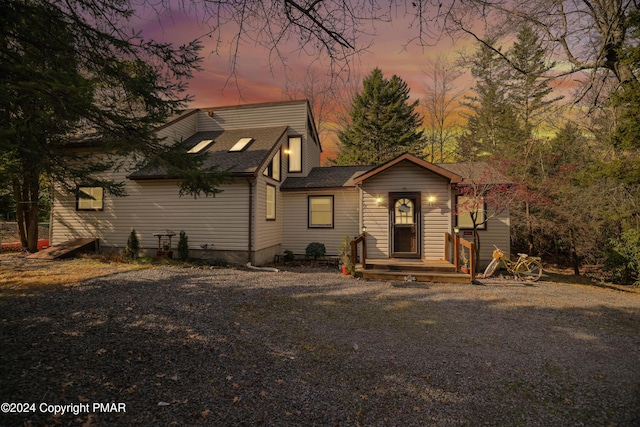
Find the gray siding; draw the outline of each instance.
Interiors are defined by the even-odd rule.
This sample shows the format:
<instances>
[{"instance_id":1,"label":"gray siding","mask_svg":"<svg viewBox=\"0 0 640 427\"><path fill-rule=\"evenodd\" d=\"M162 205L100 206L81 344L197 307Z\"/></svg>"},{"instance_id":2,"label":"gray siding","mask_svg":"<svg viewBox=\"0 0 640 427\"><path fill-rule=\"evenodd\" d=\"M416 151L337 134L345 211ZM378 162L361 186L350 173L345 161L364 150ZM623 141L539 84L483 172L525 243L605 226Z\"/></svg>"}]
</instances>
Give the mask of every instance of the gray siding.
<instances>
[{"instance_id":1,"label":"gray siding","mask_svg":"<svg viewBox=\"0 0 640 427\"><path fill-rule=\"evenodd\" d=\"M328 255L338 255L339 247L346 234L352 239L359 234L358 192L355 188L340 190L327 190L292 192L285 192L282 197L285 208L283 212L282 250L290 250L296 254L304 254L308 244L315 241L324 244ZM334 228L308 228L308 199L309 195L322 196L332 195L334 199Z\"/></svg>"},{"instance_id":2,"label":"gray siding","mask_svg":"<svg viewBox=\"0 0 640 427\"><path fill-rule=\"evenodd\" d=\"M244 179L221 187L224 191L215 197L200 197L196 199L187 196L179 197L176 181L131 181L126 179L123 174L115 174L113 178L125 181L128 196L122 197L105 196L104 211L76 211L74 196L56 190L54 196L54 211L51 231L54 245L70 239L80 237L98 237L103 247L120 248L124 247L131 229L136 230L143 248L152 249L157 248L157 240L152 234L169 228L177 233L184 229L189 239L190 249L200 249L201 245L207 244L217 250L246 251L248 246L248 183ZM178 245L176 236L174 248Z\"/></svg>"},{"instance_id":3,"label":"gray siding","mask_svg":"<svg viewBox=\"0 0 640 427\"><path fill-rule=\"evenodd\" d=\"M479 264L482 272L492 259L492 253L494 249L494 245L503 250L506 254L510 254L510 219L509 210L507 209L498 215L491 217L487 223L486 230L478 230L480 245L480 257ZM460 236L469 241L473 241L473 236L471 230L462 230ZM491 209L489 207L489 215ZM511 254L512 257L516 254Z\"/></svg>"},{"instance_id":4,"label":"gray siding","mask_svg":"<svg viewBox=\"0 0 640 427\"><path fill-rule=\"evenodd\" d=\"M389 192L421 192L421 229L422 239L421 255L423 259L439 260L444 258L445 245L444 240L445 233L451 231L451 201L449 195L451 190L448 180L432 172L405 161L398 164L366 180L362 185L362 200L363 224L367 230L367 249L369 258L388 258L390 254L389 223ZM432 196L436 199L431 207L427 199ZM379 197L381 202L376 202Z\"/></svg>"},{"instance_id":5,"label":"gray siding","mask_svg":"<svg viewBox=\"0 0 640 427\"><path fill-rule=\"evenodd\" d=\"M185 139L192 135L198 131L198 114L192 114L186 117L185 117L170 125L158 130L157 134L159 138L166 138L167 144Z\"/></svg>"}]
</instances>

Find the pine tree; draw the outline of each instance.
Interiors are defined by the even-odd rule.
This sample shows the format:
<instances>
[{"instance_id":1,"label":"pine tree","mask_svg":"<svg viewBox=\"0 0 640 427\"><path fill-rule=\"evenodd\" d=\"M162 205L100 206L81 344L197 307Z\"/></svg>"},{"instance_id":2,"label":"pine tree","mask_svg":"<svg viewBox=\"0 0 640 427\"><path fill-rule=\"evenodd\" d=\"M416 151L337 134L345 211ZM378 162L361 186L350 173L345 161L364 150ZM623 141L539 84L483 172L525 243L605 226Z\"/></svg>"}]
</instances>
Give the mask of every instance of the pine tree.
<instances>
[{"instance_id":1,"label":"pine tree","mask_svg":"<svg viewBox=\"0 0 640 427\"><path fill-rule=\"evenodd\" d=\"M478 158L492 156L511 157L510 153L517 144L521 144L525 138L525 134L513 108L508 99L508 89L509 71L502 57L491 47L481 44L471 59L471 74L476 80L476 84L473 89L474 95L467 97L465 105L470 111L467 115L467 132L458 138L459 152L460 156L467 160L477 160ZM492 40L493 45L497 42Z\"/></svg>"},{"instance_id":2,"label":"pine tree","mask_svg":"<svg viewBox=\"0 0 640 427\"><path fill-rule=\"evenodd\" d=\"M540 43L539 36L527 25L519 31L516 41L507 54L512 66L509 85L509 101L514 108L520 121L524 124L525 129L530 135L537 128L552 104L563 98L562 96L548 98L552 91L548 84L550 80L545 76L555 66L555 62L546 61L547 53Z\"/></svg>"},{"instance_id":3,"label":"pine tree","mask_svg":"<svg viewBox=\"0 0 640 427\"><path fill-rule=\"evenodd\" d=\"M419 130L422 119L415 109L420 101L409 102L409 89L406 83L399 77L395 75L388 79L384 78L382 71L376 67L363 82L363 90L355 95L352 104L350 115L350 122L338 136L342 144L342 148L336 160L337 165L377 165L389 160L405 152L418 153L424 142L423 131Z\"/></svg>"}]
</instances>

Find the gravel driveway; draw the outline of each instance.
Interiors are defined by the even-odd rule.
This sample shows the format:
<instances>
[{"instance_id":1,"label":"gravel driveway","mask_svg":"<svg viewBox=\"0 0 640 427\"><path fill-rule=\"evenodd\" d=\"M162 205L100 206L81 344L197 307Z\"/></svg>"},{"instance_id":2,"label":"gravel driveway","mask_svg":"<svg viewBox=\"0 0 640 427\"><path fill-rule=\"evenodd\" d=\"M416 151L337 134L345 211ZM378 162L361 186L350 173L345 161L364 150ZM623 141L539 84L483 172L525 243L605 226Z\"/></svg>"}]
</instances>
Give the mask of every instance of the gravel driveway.
<instances>
[{"instance_id":1,"label":"gravel driveway","mask_svg":"<svg viewBox=\"0 0 640 427\"><path fill-rule=\"evenodd\" d=\"M483 285L453 284L420 284L356 280L323 270L270 273L229 269L186 269L166 268L114 274L78 285L21 296L0 296L0 401L17 403L0 413L0 426L62 425L107 426L119 425L420 426L640 426L640 294L581 285L540 282L532 286L496 279ZM7 409L27 411L23 413L5 413Z\"/></svg>"}]
</instances>

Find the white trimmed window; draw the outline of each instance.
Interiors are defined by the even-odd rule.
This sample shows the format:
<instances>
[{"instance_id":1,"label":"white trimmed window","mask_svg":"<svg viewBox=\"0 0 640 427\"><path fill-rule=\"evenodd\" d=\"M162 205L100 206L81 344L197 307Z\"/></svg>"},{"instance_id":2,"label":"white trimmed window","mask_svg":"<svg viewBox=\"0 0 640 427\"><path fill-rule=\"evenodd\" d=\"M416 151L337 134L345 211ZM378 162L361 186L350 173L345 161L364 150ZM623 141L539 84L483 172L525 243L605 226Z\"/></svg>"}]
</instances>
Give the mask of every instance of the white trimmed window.
<instances>
[{"instance_id":1,"label":"white trimmed window","mask_svg":"<svg viewBox=\"0 0 640 427\"><path fill-rule=\"evenodd\" d=\"M479 224L477 228L480 229L486 229L486 207L483 199L475 199L468 196L458 195L456 198L456 226L460 229L473 229L472 213L476 216L476 224Z\"/></svg>"},{"instance_id":2,"label":"white trimmed window","mask_svg":"<svg viewBox=\"0 0 640 427\"><path fill-rule=\"evenodd\" d=\"M302 172L302 137L289 137L289 144L288 153L289 157L288 168L289 172Z\"/></svg>"},{"instance_id":3,"label":"white trimmed window","mask_svg":"<svg viewBox=\"0 0 640 427\"><path fill-rule=\"evenodd\" d=\"M76 199L76 204L77 210L103 210L104 200L104 189L101 187L84 187L82 186L78 188Z\"/></svg>"},{"instance_id":4,"label":"white trimmed window","mask_svg":"<svg viewBox=\"0 0 640 427\"><path fill-rule=\"evenodd\" d=\"M276 187L271 185L266 185L266 220L276 220Z\"/></svg>"},{"instance_id":5,"label":"white trimmed window","mask_svg":"<svg viewBox=\"0 0 640 427\"><path fill-rule=\"evenodd\" d=\"M334 200L333 196L308 196L308 228L333 228L334 224L334 211L333 213Z\"/></svg>"}]
</instances>

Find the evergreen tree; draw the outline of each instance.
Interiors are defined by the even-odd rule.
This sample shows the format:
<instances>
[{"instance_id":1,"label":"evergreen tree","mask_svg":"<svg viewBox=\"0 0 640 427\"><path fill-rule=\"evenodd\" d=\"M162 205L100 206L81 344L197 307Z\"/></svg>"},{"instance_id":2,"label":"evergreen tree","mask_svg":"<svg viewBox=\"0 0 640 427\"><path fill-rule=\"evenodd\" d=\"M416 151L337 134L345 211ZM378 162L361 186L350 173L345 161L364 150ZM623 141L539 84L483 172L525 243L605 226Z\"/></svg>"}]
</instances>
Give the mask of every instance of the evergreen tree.
<instances>
[{"instance_id":1,"label":"evergreen tree","mask_svg":"<svg viewBox=\"0 0 640 427\"><path fill-rule=\"evenodd\" d=\"M508 98L508 88L509 72L503 58L492 48L482 44L471 59L471 74L476 80L476 84L473 88L474 95L467 97L464 105L470 110L467 114L467 132L458 137L459 155L463 158L471 161L483 157L488 157L496 155L503 157L512 157L514 148L523 142L526 135ZM493 45L497 42L492 40Z\"/></svg>"},{"instance_id":2,"label":"evergreen tree","mask_svg":"<svg viewBox=\"0 0 640 427\"><path fill-rule=\"evenodd\" d=\"M640 185L640 82L635 78L621 83L617 90L611 96L611 104L617 111L616 126L611 139L615 153L615 158L609 168L611 174L627 184ZM629 35L627 44L619 50L619 57L622 63L634 70L640 70L640 11L636 10L628 15Z\"/></svg>"},{"instance_id":3,"label":"evergreen tree","mask_svg":"<svg viewBox=\"0 0 640 427\"><path fill-rule=\"evenodd\" d=\"M337 165L377 165L389 160L405 152L418 153L424 142L423 132L419 128L423 120L415 110L419 101L409 102L409 89L406 83L399 77L395 75L388 79L384 78L382 71L377 68L363 81L363 91L356 94L352 102L350 117L350 122L338 136L342 144L342 148L336 159Z\"/></svg>"},{"instance_id":4,"label":"evergreen tree","mask_svg":"<svg viewBox=\"0 0 640 427\"><path fill-rule=\"evenodd\" d=\"M124 195L122 183L100 179L100 172L122 165L125 160L133 167L152 165L181 180L181 194L214 194L222 178L215 169L199 170L203 157L188 155L181 145L165 144L156 137L155 128L187 102L184 82L198 66L200 45L195 43L176 48L169 44L145 40L127 28L127 22L134 12L130 3L119 0L95 0L45 1L6 0L0 3L0 180L11 185L16 207L22 245L32 251L37 251L39 202L42 182L50 182L75 193L79 186L99 186L116 197ZM90 156L74 147L91 147L94 153L101 152L102 156Z\"/></svg>"},{"instance_id":5,"label":"evergreen tree","mask_svg":"<svg viewBox=\"0 0 640 427\"><path fill-rule=\"evenodd\" d=\"M545 75L554 67L556 63L546 61L547 52L540 44L540 40L531 27L527 26L519 31L516 41L507 55L512 66L510 80L508 87L509 91L509 102L513 107L519 119L524 125L525 130L530 134L535 130L553 103L560 100L562 96L555 97L550 99L548 97L552 92L552 88L548 86L549 80Z\"/></svg>"}]
</instances>

